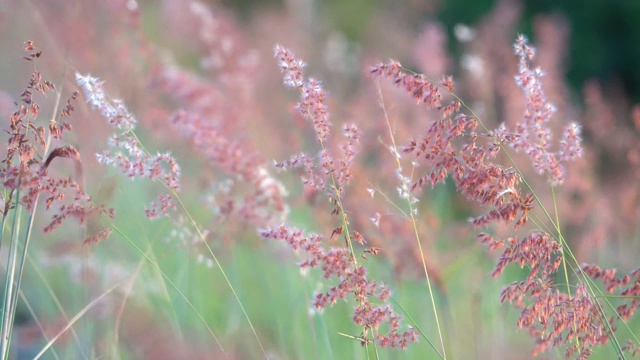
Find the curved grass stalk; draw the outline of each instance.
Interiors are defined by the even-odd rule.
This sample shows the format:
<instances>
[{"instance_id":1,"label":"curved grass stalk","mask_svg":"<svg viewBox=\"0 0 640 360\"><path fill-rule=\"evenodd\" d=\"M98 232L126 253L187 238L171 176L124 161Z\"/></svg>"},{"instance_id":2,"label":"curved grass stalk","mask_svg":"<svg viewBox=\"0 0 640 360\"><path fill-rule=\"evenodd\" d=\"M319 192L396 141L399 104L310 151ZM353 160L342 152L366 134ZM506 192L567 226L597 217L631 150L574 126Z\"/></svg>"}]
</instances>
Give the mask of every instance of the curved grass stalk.
<instances>
[{"instance_id":1,"label":"curved grass stalk","mask_svg":"<svg viewBox=\"0 0 640 360\"><path fill-rule=\"evenodd\" d=\"M242 303L239 297L220 262L210 246L207 242L205 237L194 219L175 190L163 183L163 184L177 201L193 227L196 231L199 237L216 264L216 266L220 271L227 285L232 292L241 309L241 310L251 329L265 358L268 357L265 349L264 348L255 328L249 317L247 312ZM152 155L144 146L133 129L128 131L134 137L140 146L147 155Z\"/></svg>"},{"instance_id":2,"label":"curved grass stalk","mask_svg":"<svg viewBox=\"0 0 640 360\"><path fill-rule=\"evenodd\" d=\"M121 303L116 313L114 328L114 350L115 358L120 359L119 348L119 334L122 317L124 313L124 309L130 294L131 294L134 285L140 273L145 262L145 257L141 257L135 270L127 284L124 286L123 293L123 298ZM145 255L151 252L152 248L150 245Z\"/></svg>"},{"instance_id":3,"label":"curved grass stalk","mask_svg":"<svg viewBox=\"0 0 640 360\"><path fill-rule=\"evenodd\" d=\"M417 323L410 315L402 306L393 296L389 296L393 301L401 310L407 317L409 320L420 333L421 335L425 340L438 355L440 359L445 359L443 355L439 351L435 345L428 339Z\"/></svg>"},{"instance_id":4,"label":"curved grass stalk","mask_svg":"<svg viewBox=\"0 0 640 360\"><path fill-rule=\"evenodd\" d=\"M31 265L33 270L37 276L42 282L47 292L48 292L56 307L62 316L63 320L67 322L69 321L68 316L53 289L40 269L32 258L31 255L27 254L27 259ZM71 328L71 332L78 346L83 357L87 359L87 355L84 352L82 347L81 342L75 330ZM21 292L20 295L23 301L28 306L27 300ZM37 322L36 316L32 313L35 321ZM47 336L46 335L43 331L43 335Z\"/></svg>"},{"instance_id":5,"label":"curved grass stalk","mask_svg":"<svg viewBox=\"0 0 640 360\"><path fill-rule=\"evenodd\" d=\"M27 298L20 289L19 295L24 304L40 331L46 342L50 341L43 326L37 317L36 313ZM52 354L55 359L58 360L60 359L56 351L52 347ZM83 355L83 359L87 359L87 357ZM66 322L68 320L65 318Z\"/></svg>"},{"instance_id":6,"label":"curved grass stalk","mask_svg":"<svg viewBox=\"0 0 640 360\"><path fill-rule=\"evenodd\" d=\"M34 360L41 358L44 353L67 331L83 316L97 304L106 296L118 287L120 286L120 282L115 284L98 297L93 300L88 304L69 321L65 327L58 332L41 350L34 358Z\"/></svg>"},{"instance_id":7,"label":"curved grass stalk","mask_svg":"<svg viewBox=\"0 0 640 360\"><path fill-rule=\"evenodd\" d=\"M169 277L159 266L156 262L155 262L144 252L125 234L112 222L110 218L103 216L103 219L109 224L111 228L123 238L143 257L151 264L153 268L159 272L160 274L182 298L207 329L210 334L223 353L225 358L229 358L214 332L200 313L186 296Z\"/></svg>"},{"instance_id":8,"label":"curved grass stalk","mask_svg":"<svg viewBox=\"0 0 640 360\"><path fill-rule=\"evenodd\" d=\"M193 218L191 214L187 209L175 190L171 189L170 190L178 202L198 234L217 266L224 278L227 285L232 292L244 316L247 321L260 348L265 358L269 358L253 324L250 319L246 310L235 289L232 285L218 258L206 240L204 235Z\"/></svg>"},{"instance_id":9,"label":"curved grass stalk","mask_svg":"<svg viewBox=\"0 0 640 360\"><path fill-rule=\"evenodd\" d=\"M565 246L561 246L561 251L562 263L566 287L569 298L572 297L569 279L569 274L567 268L567 260L564 254L564 250ZM559 230L561 228L559 216L557 207L557 203L554 186L550 186L551 193L553 201L555 220L555 225L556 223ZM576 338L576 344L580 349L580 342L578 338ZM574 330L577 334L577 325L574 320ZM606 323L606 318L603 319Z\"/></svg>"}]
</instances>

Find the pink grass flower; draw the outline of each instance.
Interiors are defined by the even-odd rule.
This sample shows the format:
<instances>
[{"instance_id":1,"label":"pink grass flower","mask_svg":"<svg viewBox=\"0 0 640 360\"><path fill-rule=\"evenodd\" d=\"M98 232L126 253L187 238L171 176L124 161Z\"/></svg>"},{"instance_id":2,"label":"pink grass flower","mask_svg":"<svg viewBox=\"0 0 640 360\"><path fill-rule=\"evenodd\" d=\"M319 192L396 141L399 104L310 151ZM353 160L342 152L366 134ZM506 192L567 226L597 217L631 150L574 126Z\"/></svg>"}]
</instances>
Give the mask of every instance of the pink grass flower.
<instances>
[{"instance_id":1,"label":"pink grass flower","mask_svg":"<svg viewBox=\"0 0 640 360\"><path fill-rule=\"evenodd\" d=\"M9 125L5 130L9 135L6 148L6 155L0 163L0 176L4 190L1 199L2 207L0 211L4 216L8 216L10 211L15 211L17 207L22 206L29 212L34 212L40 198L44 203L45 211L52 213L50 220L42 227L45 233L53 231L62 225L67 218L76 218L83 227L89 217L101 214L112 218L114 210L93 204L92 200L72 177L59 177L57 168L61 159L73 160L80 169L82 165L80 154L74 146L61 144L64 133L71 130L71 125L62 120L71 115L74 109L73 103L77 97L76 92L67 100L67 104L61 112L45 122L38 118L40 111L38 94L44 95L55 90L55 86L43 78L41 73L36 70L32 74L27 86L20 96L22 102L9 118ZM24 58L29 61L35 61L41 57L42 52L36 51L34 43L30 41L25 44L25 50L31 52ZM97 240L105 239L108 235L104 230L91 237Z\"/></svg>"},{"instance_id":2,"label":"pink grass flower","mask_svg":"<svg viewBox=\"0 0 640 360\"><path fill-rule=\"evenodd\" d=\"M519 69L515 79L518 86L523 90L526 100L526 108L522 119L515 128L513 141L509 143L515 150L526 153L529 157L534 168L541 174L547 175L552 185L559 185L564 181L565 173L564 162L572 160L582 155L580 132L580 126L575 123L570 123L566 128L558 151L553 151L553 136L550 124L556 109L548 100L542 88L542 79L544 72L539 68L531 68L531 62L535 55L535 48L531 47L524 36L520 35L514 45L514 50L519 59Z\"/></svg>"},{"instance_id":3,"label":"pink grass flower","mask_svg":"<svg viewBox=\"0 0 640 360\"><path fill-rule=\"evenodd\" d=\"M370 70L373 75L391 79L396 85L406 90L418 103L442 114L443 118L429 124L421 140L412 140L403 152L415 155L417 161L425 165L426 173L417 180L412 189L421 188L427 183L434 185L451 176L459 192L480 204L490 206L488 213L469 219L474 226L483 227L497 222L512 223L514 232L525 225L529 213L534 207L534 195L522 193L520 184L522 180L518 172L495 162L496 155L507 145L527 155L538 173L546 175L553 186L561 184L565 176L564 164L582 155L580 125L571 122L566 126L561 139L554 144L551 123L555 108L546 98L541 81L544 74L540 69L530 67L536 52L521 35L513 46L520 63L516 83L524 92L526 107L522 119L512 132L504 124L483 134L476 134L477 120L460 113L460 103L454 102L446 106L441 105L443 90L446 95L453 93L453 82L450 77L438 85L422 75L410 74L396 61L378 65ZM536 355L559 346L565 346L567 357L587 358L591 353L593 347L605 344L610 335L600 313L599 306L582 282L578 283L577 291L572 295L561 291L562 286L555 283L554 277L562 263L562 244L552 236L543 232L533 232L523 237L513 236L501 240L486 233L478 233L478 239L490 249L503 251L491 275L500 276L508 265L514 263L529 270L527 279L509 284L501 293L501 301L511 303L522 310L517 326L528 330L537 342L532 354ZM601 270L596 267L585 267L583 271L593 278L601 278L610 293L632 282L628 276L616 280L614 272ZM619 317L609 318L611 325L620 318L627 319L640 304L634 300L617 308ZM640 291L632 287L621 290L621 294L636 294ZM481 139L487 139L486 144L480 143Z\"/></svg>"},{"instance_id":4,"label":"pink grass flower","mask_svg":"<svg viewBox=\"0 0 640 360\"><path fill-rule=\"evenodd\" d=\"M84 76L76 72L76 83L83 88L88 103L95 109L99 110L101 114L112 126L120 131L112 135L108 141L109 149L97 155L97 159L101 163L114 166L130 178L145 177L161 182L170 189L174 191L180 191L180 167L174 158L169 153L150 155L144 150L133 131L137 122L135 118L128 110L122 101L111 99L104 93L104 83L97 78L90 75ZM167 215L166 208L176 208L168 205L172 202L169 198L161 196L158 200L160 204L161 213ZM150 218L154 218L157 214L155 201L151 208L145 212Z\"/></svg>"},{"instance_id":5,"label":"pink grass flower","mask_svg":"<svg viewBox=\"0 0 640 360\"><path fill-rule=\"evenodd\" d=\"M325 279L338 281L325 292L315 293L313 305L317 310L321 310L351 296L355 298L358 304L354 309L353 322L364 328L365 332L376 331L376 339L381 346L388 347L406 348L410 344L417 341L418 334L412 327L405 331L400 331L400 316L394 312L390 305L386 304L390 295L389 289L384 285L368 279L366 269L361 266L354 266L354 262L349 249L334 247L327 248L322 245L323 236L315 234L306 235L303 231L283 226L276 228L270 228L259 231L262 238L280 240L286 243L291 249L304 256L304 260L298 264L301 269L320 268ZM383 305L374 305L374 301L383 303Z\"/></svg>"},{"instance_id":6,"label":"pink grass flower","mask_svg":"<svg viewBox=\"0 0 640 360\"><path fill-rule=\"evenodd\" d=\"M323 143L326 141L330 133L329 113L325 103L326 94L321 83L317 80L311 78L305 79L304 71L305 63L301 60L296 58L294 54L289 50L278 45L275 46L275 57L278 58L281 71L283 75L285 85L291 87L298 88L301 93L300 100L296 106L297 109L303 117L310 119L314 127L318 140Z\"/></svg>"},{"instance_id":7,"label":"pink grass flower","mask_svg":"<svg viewBox=\"0 0 640 360\"><path fill-rule=\"evenodd\" d=\"M307 235L301 231L283 225L278 228L270 228L260 231L262 238L283 240L292 250L302 254L305 258L298 266L304 271L314 268L321 269L324 279L338 282L325 291L314 295L313 305L318 311L333 305L338 301L353 297L356 302L352 321L363 328L360 338L363 345L376 341L383 347L392 347L405 348L410 344L417 341L418 335L414 329L410 328L404 332L400 332L401 317L394 312L388 302L390 292L386 286L368 279L366 270L355 258L350 247L330 247L322 244L323 236L315 234ZM303 69L305 65L303 61L297 59L291 51L278 45L275 49L275 55L279 62L285 85L299 89L300 98L296 106L298 112L312 123L321 148L316 159L303 154L296 154L286 161L275 164L277 168L283 169L293 167L303 168L305 175L303 183L317 190L323 190L333 206L331 214L338 218L342 225L332 230L330 238L335 236L344 237L346 244L353 239L364 245L365 239L356 231L351 231L348 226L349 222L347 212L342 207L342 199L353 176L351 169L356 155L356 147L360 141L361 133L356 125L343 125L344 142L339 145L340 156L332 155L330 144L330 129L329 112L325 104L326 94L319 81L305 78ZM369 253L373 254L379 251L370 249Z\"/></svg>"}]
</instances>

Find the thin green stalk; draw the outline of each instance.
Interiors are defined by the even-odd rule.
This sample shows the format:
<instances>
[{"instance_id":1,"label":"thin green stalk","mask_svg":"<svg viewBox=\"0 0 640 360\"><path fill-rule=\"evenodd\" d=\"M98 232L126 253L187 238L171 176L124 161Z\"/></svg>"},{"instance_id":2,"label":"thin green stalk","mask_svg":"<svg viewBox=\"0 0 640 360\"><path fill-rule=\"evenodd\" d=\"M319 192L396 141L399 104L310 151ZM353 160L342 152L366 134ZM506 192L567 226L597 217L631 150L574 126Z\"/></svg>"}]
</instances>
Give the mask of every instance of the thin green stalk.
<instances>
[{"instance_id":1,"label":"thin green stalk","mask_svg":"<svg viewBox=\"0 0 640 360\"><path fill-rule=\"evenodd\" d=\"M117 283L98 297L93 300L88 304L66 324L65 327L60 330L43 348L33 359L36 360L40 358L63 334L67 331L83 316L103 299L107 295L121 285Z\"/></svg>"},{"instance_id":2,"label":"thin green stalk","mask_svg":"<svg viewBox=\"0 0 640 360\"><path fill-rule=\"evenodd\" d=\"M118 309L116 313L114 328L114 341L113 350L114 358L120 359L119 348L119 343L120 327L126 304L130 294L137 279L140 273L145 262L145 258L141 257L135 270L129 281L123 288L123 298ZM146 253L151 253L152 249L150 244Z\"/></svg>"},{"instance_id":3,"label":"thin green stalk","mask_svg":"<svg viewBox=\"0 0 640 360\"><path fill-rule=\"evenodd\" d=\"M417 223L413 206L411 199L411 195L409 192L407 199L407 203L409 210L409 215L418 249L420 254L422 266L426 278L429 295L438 333L439 339L441 344L442 356L446 360L446 352L437 309L430 279L429 273L427 268L423 250L421 245L420 236L417 227ZM402 167L400 160L394 135L384 101L381 89L378 81L377 86L380 103L384 115L392 145L394 156L399 174L402 176ZM413 168L410 181L413 181Z\"/></svg>"},{"instance_id":4,"label":"thin green stalk","mask_svg":"<svg viewBox=\"0 0 640 360\"><path fill-rule=\"evenodd\" d=\"M8 359L11 337L13 316L16 310L15 305L12 301L13 297L13 292L17 290L15 286L16 259L18 248L19 226L22 210L18 203L20 180L19 178L16 200L16 207L12 224L11 234L7 264L7 269L5 277L5 290L2 309L2 323L0 344L0 355L4 360Z\"/></svg>"},{"instance_id":5,"label":"thin green stalk","mask_svg":"<svg viewBox=\"0 0 640 360\"><path fill-rule=\"evenodd\" d=\"M373 343L374 352L377 360L379 359L379 354L378 349L375 343L375 341L373 341L363 336L356 336L340 332L337 332L337 334L350 339L358 341L364 346L365 350L365 354L367 359L370 359L369 344L369 343Z\"/></svg>"},{"instance_id":6,"label":"thin green stalk","mask_svg":"<svg viewBox=\"0 0 640 360\"><path fill-rule=\"evenodd\" d=\"M158 271L162 276L177 292L196 315L206 328L223 353L226 359L228 356L225 351L214 332L200 313L186 296L160 267L125 234L112 222L110 218L103 216L103 220L107 222L113 230L123 238L142 256L151 264L154 269Z\"/></svg>"},{"instance_id":7,"label":"thin green stalk","mask_svg":"<svg viewBox=\"0 0 640 360\"><path fill-rule=\"evenodd\" d=\"M561 248L561 254L563 270L564 274L567 293L571 300L572 296L569 279L569 274L567 268L567 261L566 257L564 253L564 245ZM558 210L557 207L557 203L554 186L550 186L551 193L553 206L554 206L555 222L557 225L558 230L561 228ZM574 318L573 324L574 330L577 334L577 325ZM580 340L576 337L576 344L579 350L580 348Z\"/></svg>"},{"instance_id":8,"label":"thin green stalk","mask_svg":"<svg viewBox=\"0 0 640 360\"><path fill-rule=\"evenodd\" d=\"M359 267L357 257L353 245L349 228L349 224L347 220L347 214L345 213L340 194L340 190L337 185L337 182L334 175L334 173L332 170L329 174L335 194L335 201L339 209L339 215L341 219L342 227L350 253L353 260L353 266L356 271ZM318 137L319 142L323 151L323 152L327 152L324 142ZM363 337L367 333L367 329L363 325L362 330ZM356 291L358 288L356 284ZM300 94L304 95L301 91ZM331 198L331 195L328 196ZM368 350L367 355L368 357ZM366 340L365 343L366 346Z\"/></svg>"},{"instance_id":9,"label":"thin green stalk","mask_svg":"<svg viewBox=\"0 0 640 360\"><path fill-rule=\"evenodd\" d=\"M401 310L407 317L409 320L418 331L426 342L430 345L433 350L438 354L439 358L443 360L445 359L434 344L428 339L417 323L410 315L402 306L393 296L389 296L392 300Z\"/></svg>"},{"instance_id":10,"label":"thin green stalk","mask_svg":"<svg viewBox=\"0 0 640 360\"><path fill-rule=\"evenodd\" d=\"M32 267L33 270L43 284L61 315L64 321L68 322L68 316L62 305L59 300L50 284L36 263L32 258L31 255L27 254L27 258ZM84 354L81 342L76 331L72 327L71 332L80 350L83 355L83 357L87 358L86 354ZM20 292L21 296L24 302L26 303L26 299ZM34 319L37 321L34 313Z\"/></svg>"},{"instance_id":11,"label":"thin green stalk","mask_svg":"<svg viewBox=\"0 0 640 360\"><path fill-rule=\"evenodd\" d=\"M39 192L34 201L33 209L29 215L24 242L22 249L17 271L17 277L15 280L15 291L13 291L11 301L12 306L17 307L17 299L19 291L21 284L23 272L25 261L28 251L35 216L35 212L37 207L37 203L39 196ZM10 326L13 327L13 325L15 314L15 310L14 308L10 315Z\"/></svg>"},{"instance_id":12,"label":"thin green stalk","mask_svg":"<svg viewBox=\"0 0 640 360\"><path fill-rule=\"evenodd\" d=\"M232 292L240 308L252 331L265 358L269 357L268 356L265 350L254 326L249 317L247 312L242 303L237 293L220 262L205 238L196 222L180 198L175 190L162 183L168 189L179 204L181 208L198 234L199 237L216 264L217 267L223 276L227 285ZM149 155L151 154L143 145L133 130L130 130L130 134L134 137L142 149Z\"/></svg>"},{"instance_id":13,"label":"thin green stalk","mask_svg":"<svg viewBox=\"0 0 640 360\"><path fill-rule=\"evenodd\" d=\"M38 319L36 313L28 300L22 291L23 290L19 290L19 293L20 297L28 311L29 312L40 331L45 341L50 341L46 332L40 321ZM59 360L59 357L56 351L52 347L52 353L54 357L54 358ZM86 355L84 358L87 359Z\"/></svg>"},{"instance_id":14,"label":"thin green stalk","mask_svg":"<svg viewBox=\"0 0 640 360\"><path fill-rule=\"evenodd\" d=\"M265 350L254 326L250 319L246 310L243 305L241 300L222 266L222 265L206 240L204 235L193 218L191 214L187 209L175 190L171 189L170 190L184 212L196 230L200 238L219 269L227 285L233 294L240 308L252 331L265 358L269 358Z\"/></svg>"},{"instance_id":15,"label":"thin green stalk","mask_svg":"<svg viewBox=\"0 0 640 360\"><path fill-rule=\"evenodd\" d=\"M376 357L376 360L379 360L380 359L378 350L377 345L374 341L373 344L373 345Z\"/></svg>"},{"instance_id":16,"label":"thin green stalk","mask_svg":"<svg viewBox=\"0 0 640 360\"><path fill-rule=\"evenodd\" d=\"M338 187L334 175L333 171L329 174L332 181L333 188L335 192L335 198L338 205L340 211L339 215L341 219L343 230L354 264L354 269L358 269L359 266L358 263L350 233L349 226L346 213L345 213ZM320 140L319 140L322 150L326 151L324 143ZM363 325L363 331L362 333L364 337L366 333L366 329ZM366 351L368 358L369 356L368 351ZM356 285L356 291L358 288ZM367 344L365 340L365 345Z\"/></svg>"}]
</instances>

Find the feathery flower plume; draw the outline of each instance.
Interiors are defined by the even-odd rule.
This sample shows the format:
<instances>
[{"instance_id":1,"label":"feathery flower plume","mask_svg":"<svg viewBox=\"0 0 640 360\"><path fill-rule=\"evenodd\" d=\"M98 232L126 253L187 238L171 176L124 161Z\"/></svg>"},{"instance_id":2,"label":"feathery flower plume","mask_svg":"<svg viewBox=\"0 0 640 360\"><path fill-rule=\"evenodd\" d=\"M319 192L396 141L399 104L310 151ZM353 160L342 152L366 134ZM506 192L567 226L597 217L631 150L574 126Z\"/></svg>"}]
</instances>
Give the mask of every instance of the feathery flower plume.
<instances>
[{"instance_id":1,"label":"feathery flower plume","mask_svg":"<svg viewBox=\"0 0 640 360\"><path fill-rule=\"evenodd\" d=\"M308 117L312 121L317 137L320 142L325 142L330 134L330 126L328 109L324 102L326 95L321 83L317 80L311 78L305 79L303 68L307 65L301 60L296 58L291 51L276 44L275 51L275 55L278 59L280 68L283 75L284 84L289 87L298 88L301 93L300 100L295 107L304 117Z\"/></svg>"},{"instance_id":2,"label":"feathery flower plume","mask_svg":"<svg viewBox=\"0 0 640 360\"><path fill-rule=\"evenodd\" d=\"M47 122L47 127L38 125L40 110L36 94L46 94L51 91L57 91L51 82L44 80L40 72L35 70L26 88L21 95L21 105L11 116L8 132L9 136L6 148L6 156L1 161L0 176L3 180L4 194L1 200L3 206L0 212L7 217L9 212L19 206L23 206L30 212L36 208L38 198L43 197L46 211L53 213L50 220L43 228L44 232L51 232L60 226L69 217L78 219L83 226L90 216L101 213L111 217L114 210L94 205L90 198L70 176L62 178L55 176L55 167L61 159L71 159L81 164L80 154L73 145L58 145L63 139L64 133L71 130L71 125L63 120L69 117L74 109L73 103L77 97L77 93L73 94L62 111ZM25 50L30 53L24 58L29 61L35 61L42 56L42 51L36 51L33 42L29 41L25 46ZM104 230L91 237L96 241L104 239L108 236ZM21 197L14 200L17 195Z\"/></svg>"},{"instance_id":3,"label":"feathery flower plume","mask_svg":"<svg viewBox=\"0 0 640 360\"><path fill-rule=\"evenodd\" d=\"M83 88L87 101L94 109L98 109L104 118L115 128L120 131L111 136L108 142L109 150L96 155L99 162L119 168L121 172L131 178L140 177L146 177L161 182L171 190L180 191L180 167L172 156L168 153L150 156L142 147L133 131L137 121L121 100L116 100L108 98L103 89L104 83L97 78L90 75L84 76L76 72L76 83ZM151 207L145 211L148 217L153 220L158 214L158 206L162 215L167 215L167 208L175 209L172 196L167 195L159 197L157 205L155 201Z\"/></svg>"},{"instance_id":4,"label":"feathery flower plume","mask_svg":"<svg viewBox=\"0 0 640 360\"><path fill-rule=\"evenodd\" d=\"M354 309L353 322L364 328L359 338L364 346L375 340L381 347L395 347L404 348L417 341L418 334L412 327L404 331L400 330L401 316L395 313L388 303L390 292L385 286L367 278L367 270L357 262L351 243L352 238L364 245L365 240L357 231L351 232L347 213L342 205L342 198L352 177L351 170L360 136L360 130L354 125L344 125L343 134L346 140L339 148L342 156L338 158L333 157L328 148L330 129L329 113L325 104L326 94L319 81L305 78L303 70L305 64L289 50L278 45L275 49L275 56L279 62L285 85L296 88L300 91L300 99L296 106L299 113L310 121L314 127L317 138L322 148L317 159L301 154L294 155L289 160L276 164L276 168L302 167L307 175L302 180L304 184L325 192L334 207L332 214L339 218L342 225L332 230L330 238L336 236L344 238L346 247L327 247L322 244L323 236L315 234L307 235L302 231L283 225L278 228L270 228L260 231L262 238L282 240L295 251L304 254L306 258L299 265L301 269L321 268L325 279L339 281L326 292L320 292L315 295L313 305L318 310L334 305L338 300L353 296L357 303ZM380 249L371 248L364 251L375 255Z\"/></svg>"},{"instance_id":5,"label":"feathery flower plume","mask_svg":"<svg viewBox=\"0 0 640 360\"><path fill-rule=\"evenodd\" d=\"M552 148L552 142L553 136L549 123L556 109L548 100L542 88L541 79L545 73L539 68L532 68L530 63L535 54L535 48L531 47L524 36L520 35L514 45L514 50L519 59L519 73L515 77L517 85L523 90L526 100L526 108L522 120L516 127L512 140L509 145L517 151L521 151L527 154L538 173L546 175L553 186L563 183L565 170L563 162L570 161L582 155L580 132L580 126L572 122L565 129L559 150L554 152Z\"/></svg>"},{"instance_id":6,"label":"feathery flower plume","mask_svg":"<svg viewBox=\"0 0 640 360\"><path fill-rule=\"evenodd\" d=\"M518 151L526 153L538 173L546 175L553 186L561 184L564 178L564 163L582 155L580 125L571 122L565 129L556 151L553 150L550 122L555 109L548 101L542 89L541 79L544 73L538 68L532 69L530 63L536 52L521 35L513 46L520 62L516 82L523 91L526 99L526 107L523 118L514 131L509 131L504 124L493 130L480 134L476 133L478 120L460 113L460 103L455 101L445 106L441 103L443 95L453 94L453 81L447 77L437 85L422 75L410 74L396 61L375 66L371 71L372 75L390 78L398 86L404 88L417 102L441 113L443 118L430 124L420 141L412 140L404 151L413 154L418 162L426 165L427 172L412 186L419 189L429 182L433 186L451 176L458 190L468 198L491 208L486 214L470 219L473 226L480 227L496 222L513 223L514 232L526 224L528 215L533 210L534 194L523 194L520 189L521 177L514 169L497 164L494 159L504 144ZM511 303L522 310L516 326L527 329L536 340L533 356L564 344L566 348L565 356L586 359L592 352L592 348L607 343L612 334L598 302L581 279L574 294L560 292L562 286L554 280L563 259L563 245L547 232L535 231L523 237L516 236L499 240L486 233L477 234L478 239L492 250L501 249L502 253L492 273L494 277L500 276L508 264L515 263L530 270L527 279L510 284L502 291L501 301ZM594 278L603 278L608 290L630 283L630 278L614 279L613 274L595 267L584 266L584 273ZM640 304L634 300L618 308L618 315L608 320L612 324L621 318L626 319ZM620 293L637 295L638 289L631 287ZM478 139L490 139L486 144L480 144Z\"/></svg>"},{"instance_id":7,"label":"feathery flower plume","mask_svg":"<svg viewBox=\"0 0 640 360\"><path fill-rule=\"evenodd\" d=\"M217 219L228 221L234 219L262 226L281 222L286 216L288 209L285 203L286 189L270 174L267 161L252 143L240 140L246 137L247 120L254 117L253 109L256 101L254 88L256 83L258 59L256 51L245 46L245 39L238 25L224 9L195 1L169 5L175 13L193 26L184 30L185 35L194 40L203 56L201 60L202 73L196 73L176 65L167 60L149 59L154 65L150 74L151 87L157 89L173 100L180 107L170 115L171 126L188 141L196 151L204 156L216 177L211 182L206 198ZM222 193L214 190L219 188L226 188Z\"/></svg>"}]
</instances>

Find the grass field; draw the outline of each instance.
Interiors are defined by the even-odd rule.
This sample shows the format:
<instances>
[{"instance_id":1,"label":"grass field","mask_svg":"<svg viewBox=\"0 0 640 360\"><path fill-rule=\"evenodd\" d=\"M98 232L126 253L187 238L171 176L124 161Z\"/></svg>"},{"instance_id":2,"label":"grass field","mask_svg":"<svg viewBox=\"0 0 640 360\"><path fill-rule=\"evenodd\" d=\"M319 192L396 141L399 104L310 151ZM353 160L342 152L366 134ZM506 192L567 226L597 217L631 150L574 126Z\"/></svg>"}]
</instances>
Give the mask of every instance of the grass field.
<instances>
[{"instance_id":1,"label":"grass field","mask_svg":"<svg viewBox=\"0 0 640 360\"><path fill-rule=\"evenodd\" d=\"M289 2L231 10L219 4L186 1L90 3L0 0L0 108L6 152L0 167L3 180L1 259L4 283L0 349L3 359L562 359L630 359L640 355L640 320L633 314L640 304L640 186L640 105L633 104L633 95L595 80L575 90L564 80L564 59L570 36L561 17L540 15L528 39L517 34L515 11L501 1L479 22L449 29L418 4L350 3L352 7L310 2Z\"/></svg>"}]
</instances>

